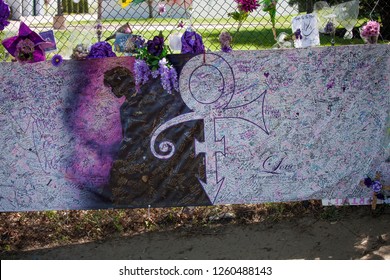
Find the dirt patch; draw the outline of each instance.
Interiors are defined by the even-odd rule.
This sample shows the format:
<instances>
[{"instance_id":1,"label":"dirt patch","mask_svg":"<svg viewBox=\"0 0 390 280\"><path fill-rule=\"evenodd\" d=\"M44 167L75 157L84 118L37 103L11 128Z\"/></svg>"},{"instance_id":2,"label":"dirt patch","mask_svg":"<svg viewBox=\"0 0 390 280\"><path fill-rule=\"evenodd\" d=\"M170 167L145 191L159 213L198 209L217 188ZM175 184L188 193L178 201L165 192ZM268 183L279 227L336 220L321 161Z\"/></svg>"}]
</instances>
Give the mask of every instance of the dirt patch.
<instances>
[{"instance_id":1,"label":"dirt patch","mask_svg":"<svg viewBox=\"0 0 390 280\"><path fill-rule=\"evenodd\" d=\"M55 212L74 216L68 226L68 231L64 231L61 217L56 222L40 223L42 231L36 230L33 223L29 225L24 217L24 227L20 226L20 222L13 222L20 227L14 230L19 231L19 243L7 242L13 249L5 250L4 238L11 229L5 229L3 222L1 228L3 250L1 254L1 259L390 259L390 207L382 206L373 214L368 207L321 207L316 201L290 204L244 205L171 209L151 209L148 216L147 210L104 210L108 211L120 211L132 215L131 220L125 215L120 219L117 212L103 213L111 215L112 223L102 221L94 224L91 219L100 211L63 211ZM1 217L16 215L18 213L2 213ZM50 231L57 238L47 238ZM39 214L48 216L46 211ZM57 233L52 230L57 227Z\"/></svg>"}]
</instances>

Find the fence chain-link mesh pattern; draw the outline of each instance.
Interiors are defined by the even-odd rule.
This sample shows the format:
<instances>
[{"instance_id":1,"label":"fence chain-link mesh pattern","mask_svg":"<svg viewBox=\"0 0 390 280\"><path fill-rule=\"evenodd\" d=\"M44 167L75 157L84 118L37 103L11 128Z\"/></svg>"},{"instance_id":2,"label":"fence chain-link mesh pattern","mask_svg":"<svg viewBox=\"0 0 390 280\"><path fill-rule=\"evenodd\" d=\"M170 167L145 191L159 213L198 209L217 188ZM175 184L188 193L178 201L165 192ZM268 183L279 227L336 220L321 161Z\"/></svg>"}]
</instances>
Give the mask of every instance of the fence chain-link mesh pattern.
<instances>
[{"instance_id":1,"label":"fence chain-link mesh pattern","mask_svg":"<svg viewBox=\"0 0 390 280\"><path fill-rule=\"evenodd\" d=\"M34 31L39 32L54 30L57 46L57 52L66 57L70 57L73 47L79 43L83 43L89 45L112 36L122 26L128 23L133 33L140 35L147 39L151 39L160 32L166 37L177 32L183 32L188 24L203 37L203 41L207 50L214 51L220 50L219 36L222 31L228 31L233 37L232 45L234 50L264 49L273 47L276 42L269 13L264 11L262 5L252 12L241 24L228 15L237 10L237 3L233 0L169 0L164 1L150 0L4 0L11 8L11 24L4 29L2 36L5 38L17 35L20 21L24 22ZM360 0L359 9L359 18L354 26L352 39L342 39L346 29L341 25L337 25L335 40L335 45L348 44L359 44L364 43L359 34L358 28L371 19L377 20L382 24L380 42L384 42L390 39L390 1L380 0ZM291 20L298 15L312 12L316 2L312 0L277 0L275 28L277 35L283 32L291 34ZM320 33L321 45L330 45L331 37L327 34ZM102 24L102 34L97 36L96 24ZM336 0L329 0L327 4L332 5L348 1ZM178 27L182 21L184 28Z\"/></svg>"}]
</instances>

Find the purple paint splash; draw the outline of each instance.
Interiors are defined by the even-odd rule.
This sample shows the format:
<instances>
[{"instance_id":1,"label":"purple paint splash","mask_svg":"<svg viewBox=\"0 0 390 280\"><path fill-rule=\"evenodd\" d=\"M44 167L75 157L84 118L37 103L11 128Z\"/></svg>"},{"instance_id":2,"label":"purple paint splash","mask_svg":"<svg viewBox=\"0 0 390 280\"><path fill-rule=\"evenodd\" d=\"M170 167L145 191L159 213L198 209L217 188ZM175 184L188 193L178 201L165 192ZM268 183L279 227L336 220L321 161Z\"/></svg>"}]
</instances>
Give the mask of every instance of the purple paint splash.
<instances>
[{"instance_id":1,"label":"purple paint splash","mask_svg":"<svg viewBox=\"0 0 390 280\"><path fill-rule=\"evenodd\" d=\"M105 65L106 61L101 59L98 72L89 72L88 79L93 82L87 85L78 98L75 110L73 114L73 121L71 125L72 131L74 135L74 153L71 163L66 172L67 178L80 185L87 185L101 186L108 183L110 174L111 167L119 149L122 138L122 128L120 120L120 108L126 97L117 98L109 88L103 85L104 70L100 68L111 69Z\"/></svg>"}]
</instances>

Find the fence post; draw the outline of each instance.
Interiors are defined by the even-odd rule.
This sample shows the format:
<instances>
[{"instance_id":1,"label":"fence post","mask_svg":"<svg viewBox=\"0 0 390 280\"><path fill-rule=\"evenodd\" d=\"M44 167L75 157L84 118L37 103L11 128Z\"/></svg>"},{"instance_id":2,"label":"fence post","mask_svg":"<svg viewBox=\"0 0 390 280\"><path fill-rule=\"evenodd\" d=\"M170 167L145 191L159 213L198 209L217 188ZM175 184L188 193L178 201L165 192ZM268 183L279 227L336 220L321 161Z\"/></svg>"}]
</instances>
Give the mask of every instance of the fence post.
<instances>
[{"instance_id":1,"label":"fence post","mask_svg":"<svg viewBox=\"0 0 390 280\"><path fill-rule=\"evenodd\" d=\"M56 29L66 29L66 20L63 14L62 5L62 0L57 0L57 16L56 14L53 18L53 28Z\"/></svg>"},{"instance_id":2,"label":"fence post","mask_svg":"<svg viewBox=\"0 0 390 280\"><path fill-rule=\"evenodd\" d=\"M98 0L98 9L97 14L98 12L97 16L98 20L101 20L102 16L102 0Z\"/></svg>"}]
</instances>

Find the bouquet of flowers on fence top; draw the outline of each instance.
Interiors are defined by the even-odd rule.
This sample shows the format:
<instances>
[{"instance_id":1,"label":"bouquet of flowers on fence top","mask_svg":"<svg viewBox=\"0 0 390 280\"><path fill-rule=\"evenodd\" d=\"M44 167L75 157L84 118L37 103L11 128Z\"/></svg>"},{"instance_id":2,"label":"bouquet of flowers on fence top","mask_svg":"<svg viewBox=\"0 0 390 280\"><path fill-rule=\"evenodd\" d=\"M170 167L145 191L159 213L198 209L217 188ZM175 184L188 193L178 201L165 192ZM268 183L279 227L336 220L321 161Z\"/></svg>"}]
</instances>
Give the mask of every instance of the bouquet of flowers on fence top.
<instances>
[{"instance_id":1,"label":"bouquet of flowers on fence top","mask_svg":"<svg viewBox=\"0 0 390 280\"><path fill-rule=\"evenodd\" d=\"M377 43L377 41L380 31L380 25L378 22L374 21L369 21L368 23L361 28L360 29L360 34L362 38L366 43L373 44Z\"/></svg>"},{"instance_id":2,"label":"bouquet of flowers on fence top","mask_svg":"<svg viewBox=\"0 0 390 280\"><path fill-rule=\"evenodd\" d=\"M234 12L227 14L235 20L239 22L238 28L237 30L238 32L242 25L243 21L247 19L249 14L257 9L260 5L257 0L234 0L237 4L237 10Z\"/></svg>"},{"instance_id":3,"label":"bouquet of flowers on fence top","mask_svg":"<svg viewBox=\"0 0 390 280\"><path fill-rule=\"evenodd\" d=\"M144 47L140 48L138 52L137 58L134 64L135 82L137 92L139 92L141 85L145 84L150 78L150 77L155 78L161 77L161 85L168 93L172 93L172 89L178 91L178 76L176 71L174 67L170 64L166 58L168 52L167 48L164 43L164 38L160 32L160 35L154 37L152 40L148 40Z\"/></svg>"}]
</instances>

